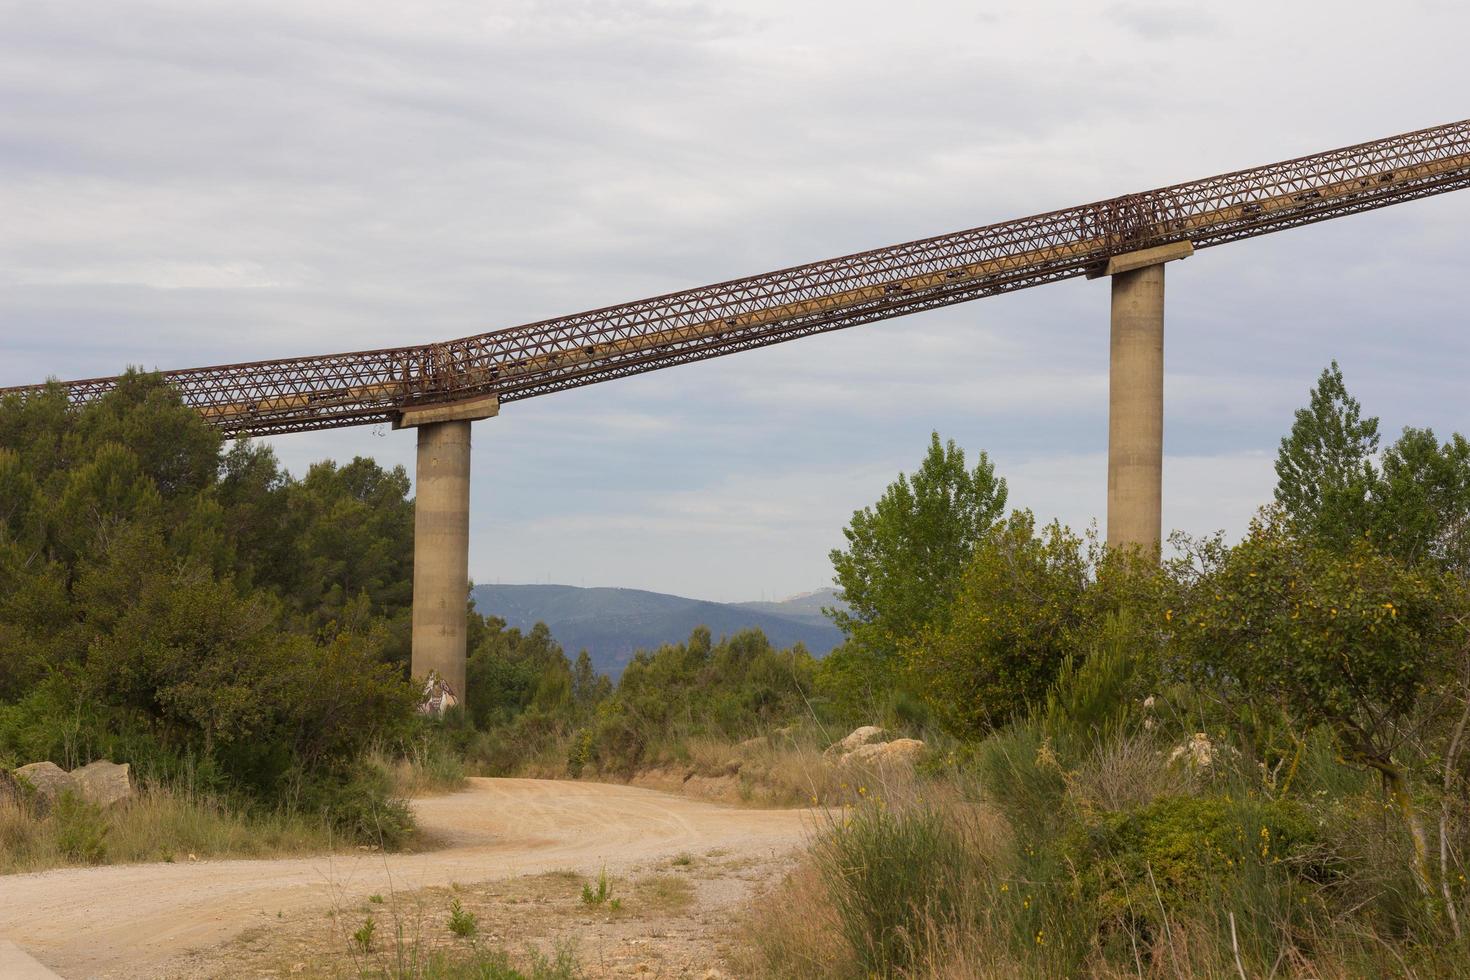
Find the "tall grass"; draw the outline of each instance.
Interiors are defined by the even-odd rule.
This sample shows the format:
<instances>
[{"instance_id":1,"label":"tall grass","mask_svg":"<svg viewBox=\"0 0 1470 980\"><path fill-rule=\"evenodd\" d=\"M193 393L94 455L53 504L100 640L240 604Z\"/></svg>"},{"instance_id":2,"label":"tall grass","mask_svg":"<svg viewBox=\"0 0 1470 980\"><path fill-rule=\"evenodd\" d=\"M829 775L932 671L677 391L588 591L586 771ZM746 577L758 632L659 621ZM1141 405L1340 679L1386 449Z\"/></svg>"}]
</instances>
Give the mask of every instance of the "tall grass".
<instances>
[{"instance_id":1,"label":"tall grass","mask_svg":"<svg viewBox=\"0 0 1470 980\"><path fill-rule=\"evenodd\" d=\"M380 772L388 781L396 797L409 798L453 792L464 787L467 776L463 757L440 739L421 738L416 740L389 745L379 744L369 749L365 760L368 766Z\"/></svg>"},{"instance_id":2,"label":"tall grass","mask_svg":"<svg viewBox=\"0 0 1470 980\"><path fill-rule=\"evenodd\" d=\"M972 747L969 764L897 796L878 795L842 812L816 839L801 869L763 903L747 926L749 974L833 980L875 977L934 978L1094 976L1229 977L1458 977L1470 974L1470 944L1454 938L1417 890L1410 870L1411 845L1372 785L1310 745L1300 754L1294 779L1303 792L1281 795L1283 780L1242 756L1223 752L1210 774L1168 763L1170 740L1122 727L1059 756L1038 725L1021 722Z\"/></svg>"},{"instance_id":3,"label":"tall grass","mask_svg":"<svg viewBox=\"0 0 1470 980\"><path fill-rule=\"evenodd\" d=\"M678 762L690 773L708 778L732 777L736 797L742 802L772 806L795 806L837 803L850 795L852 775L844 776L822 753L822 745L806 735L791 733L749 740L738 744L706 737L691 737L679 743L658 747L652 754L653 758Z\"/></svg>"},{"instance_id":4,"label":"tall grass","mask_svg":"<svg viewBox=\"0 0 1470 980\"><path fill-rule=\"evenodd\" d=\"M960 921L969 902L968 891L976 876L968 865L985 859L973 853L961 832L938 807L919 801L907 801L893 806L879 796L837 816L813 849L812 860L825 884L842 932L858 966L865 975L887 977L912 965L925 949L925 942L934 928L942 930Z\"/></svg>"},{"instance_id":5,"label":"tall grass","mask_svg":"<svg viewBox=\"0 0 1470 980\"><path fill-rule=\"evenodd\" d=\"M344 842L323 819L275 811L241 811L216 798L183 794L153 787L140 792L131 802L106 810L68 798L44 817L13 801L0 802L0 875L74 865L186 860L216 857L270 857L324 852Z\"/></svg>"}]
</instances>

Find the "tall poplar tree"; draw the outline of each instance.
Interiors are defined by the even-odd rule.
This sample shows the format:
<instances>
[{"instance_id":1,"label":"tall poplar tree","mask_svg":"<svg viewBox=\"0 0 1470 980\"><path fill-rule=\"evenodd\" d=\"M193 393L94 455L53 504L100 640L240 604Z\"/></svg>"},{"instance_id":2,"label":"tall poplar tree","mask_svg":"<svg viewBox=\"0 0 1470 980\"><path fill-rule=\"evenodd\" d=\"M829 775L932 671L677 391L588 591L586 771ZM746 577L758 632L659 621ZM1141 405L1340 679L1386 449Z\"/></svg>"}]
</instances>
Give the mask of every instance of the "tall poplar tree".
<instances>
[{"instance_id":1,"label":"tall poplar tree","mask_svg":"<svg viewBox=\"0 0 1470 980\"><path fill-rule=\"evenodd\" d=\"M946 611L975 547L1004 511L1008 493L1005 480L995 476L993 465L983 451L972 470L967 468L963 450L951 440L943 444L935 431L923 463L911 477L901 473L874 505L855 512L844 534L849 547L830 552L836 580L849 610L826 610L840 630L868 652L886 658Z\"/></svg>"},{"instance_id":2,"label":"tall poplar tree","mask_svg":"<svg viewBox=\"0 0 1470 980\"><path fill-rule=\"evenodd\" d=\"M1371 497L1380 479L1374 461L1379 442L1378 418L1362 416L1360 403L1347 392L1340 368L1335 360L1322 373L1311 393L1308 407L1297 410L1291 432L1282 439L1275 468L1278 479L1274 498L1293 527L1321 541L1341 547L1368 532L1373 522Z\"/></svg>"}]
</instances>

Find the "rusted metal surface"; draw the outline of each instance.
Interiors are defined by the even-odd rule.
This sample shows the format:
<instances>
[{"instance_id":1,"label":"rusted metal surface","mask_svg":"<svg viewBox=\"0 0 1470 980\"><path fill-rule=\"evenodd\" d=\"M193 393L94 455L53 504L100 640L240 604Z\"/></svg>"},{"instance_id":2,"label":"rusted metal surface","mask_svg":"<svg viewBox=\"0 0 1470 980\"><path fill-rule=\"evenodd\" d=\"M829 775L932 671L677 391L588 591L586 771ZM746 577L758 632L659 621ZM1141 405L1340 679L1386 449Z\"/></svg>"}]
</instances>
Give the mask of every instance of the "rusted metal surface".
<instances>
[{"instance_id":1,"label":"rusted metal surface","mask_svg":"<svg viewBox=\"0 0 1470 980\"><path fill-rule=\"evenodd\" d=\"M1271 165L596 310L437 344L171 371L163 375L207 420L231 434L261 435L393 421L403 410L493 394L507 402L1084 275L1118 254L1186 240L1199 249L1470 186L1470 119ZM72 400L85 403L115 386L115 377L62 383Z\"/></svg>"}]
</instances>

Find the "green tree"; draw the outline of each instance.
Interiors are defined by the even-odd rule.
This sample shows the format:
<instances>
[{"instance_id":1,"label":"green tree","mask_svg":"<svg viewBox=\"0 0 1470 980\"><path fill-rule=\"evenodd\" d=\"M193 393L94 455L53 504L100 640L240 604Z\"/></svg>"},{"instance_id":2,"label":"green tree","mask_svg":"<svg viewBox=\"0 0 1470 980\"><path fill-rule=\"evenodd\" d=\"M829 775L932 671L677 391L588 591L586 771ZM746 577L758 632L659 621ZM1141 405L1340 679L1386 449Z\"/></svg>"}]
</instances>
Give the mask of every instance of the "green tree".
<instances>
[{"instance_id":1,"label":"green tree","mask_svg":"<svg viewBox=\"0 0 1470 980\"><path fill-rule=\"evenodd\" d=\"M581 713L585 714L591 711L599 703L611 695L612 687L610 679L605 675L597 672L586 649L582 649L573 665L572 684L573 697Z\"/></svg>"},{"instance_id":2,"label":"green tree","mask_svg":"<svg viewBox=\"0 0 1470 980\"><path fill-rule=\"evenodd\" d=\"M905 660L926 701L950 730L964 736L981 735L1043 698L1069 653L1084 649L1087 632L1101 621L1084 541L1054 521L1038 535L1029 511L1017 511L982 539L964 568L952 606L944 620L932 624L904 648Z\"/></svg>"},{"instance_id":3,"label":"green tree","mask_svg":"<svg viewBox=\"0 0 1470 980\"><path fill-rule=\"evenodd\" d=\"M844 533L848 547L832 551L830 556L847 610L827 610L828 615L855 645L885 663L904 644L943 616L973 549L1004 511L1007 494L1006 482L996 477L990 459L982 451L973 470L967 469L964 453L952 440L943 445L936 431L924 460L911 478L901 473L874 505L855 512Z\"/></svg>"},{"instance_id":4,"label":"green tree","mask_svg":"<svg viewBox=\"0 0 1470 980\"><path fill-rule=\"evenodd\" d=\"M1431 429L1406 428L1400 438L1384 453L1381 477L1373 489L1374 540L1380 548L1408 562L1427 562L1463 577L1470 576L1470 443L1458 433L1441 445Z\"/></svg>"},{"instance_id":5,"label":"green tree","mask_svg":"<svg viewBox=\"0 0 1470 980\"><path fill-rule=\"evenodd\" d=\"M1443 690L1446 673L1463 643L1464 594L1454 581L1427 568L1404 564L1359 538L1343 550L1297 532L1294 525L1276 514L1255 521L1246 539L1202 570L1168 618L1173 626L1173 658L1179 671L1227 701L1281 708L1305 730L1323 724L1334 732L1344 760L1380 773L1412 836L1416 853L1415 874L1428 889L1427 840L1398 751L1413 737L1421 703L1435 690Z\"/></svg>"},{"instance_id":6,"label":"green tree","mask_svg":"<svg viewBox=\"0 0 1470 980\"><path fill-rule=\"evenodd\" d=\"M1368 532L1373 524L1371 496L1379 477L1373 460L1379 444L1378 418L1362 418L1360 403L1348 393L1337 361L1332 362L1312 389L1308 407L1297 410L1291 432L1282 439L1275 467L1278 480L1274 499L1290 521L1302 531L1340 547Z\"/></svg>"},{"instance_id":7,"label":"green tree","mask_svg":"<svg viewBox=\"0 0 1470 980\"><path fill-rule=\"evenodd\" d=\"M1344 550L1363 536L1371 537L1377 550L1407 562L1428 562L1441 569L1470 575L1470 443L1457 433L1442 445L1430 429L1408 428L1382 455L1381 465L1374 463L1379 444L1378 419L1362 417L1361 404L1348 393L1335 360L1322 374L1311 393L1309 406L1298 411L1291 432L1283 439L1276 464L1276 503L1293 529L1324 544Z\"/></svg>"},{"instance_id":8,"label":"green tree","mask_svg":"<svg viewBox=\"0 0 1470 980\"><path fill-rule=\"evenodd\" d=\"M381 664L394 615L406 609L412 509L406 476L363 460L321 468L303 484L280 472L271 453L240 444L224 455L218 434L157 376L128 372L113 391L86 405L71 404L57 385L30 396L0 398L0 757L79 764L103 755L132 762L143 777L170 779L188 772L191 784L289 805L322 806L343 826L367 834L386 789L363 781L359 760L369 741L407 725L419 696L395 668Z\"/></svg>"}]
</instances>

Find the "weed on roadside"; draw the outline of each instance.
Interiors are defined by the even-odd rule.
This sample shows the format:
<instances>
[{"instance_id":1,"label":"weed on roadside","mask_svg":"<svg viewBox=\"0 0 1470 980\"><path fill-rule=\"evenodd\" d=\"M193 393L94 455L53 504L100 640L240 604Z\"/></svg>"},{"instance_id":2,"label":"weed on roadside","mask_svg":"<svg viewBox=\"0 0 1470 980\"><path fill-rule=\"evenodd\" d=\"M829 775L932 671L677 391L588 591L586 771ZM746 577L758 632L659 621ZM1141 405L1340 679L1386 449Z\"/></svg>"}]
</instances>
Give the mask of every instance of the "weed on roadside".
<instances>
[{"instance_id":1,"label":"weed on roadside","mask_svg":"<svg viewBox=\"0 0 1470 980\"><path fill-rule=\"evenodd\" d=\"M370 953L373 949L373 943L377 925L369 915L364 921L362 925L353 933L352 937L358 948L363 954Z\"/></svg>"},{"instance_id":2,"label":"weed on roadside","mask_svg":"<svg viewBox=\"0 0 1470 980\"><path fill-rule=\"evenodd\" d=\"M478 930L478 924L477 917L472 913L464 909L460 900L457 898L451 901L450 908L449 929L455 935L462 938L469 938L475 936Z\"/></svg>"},{"instance_id":3,"label":"weed on roadside","mask_svg":"<svg viewBox=\"0 0 1470 980\"><path fill-rule=\"evenodd\" d=\"M581 894L583 904L592 907L600 907L605 906L614 911L621 909L621 900L613 897L611 885L605 867L599 872L595 890L591 883L584 882Z\"/></svg>"}]
</instances>

